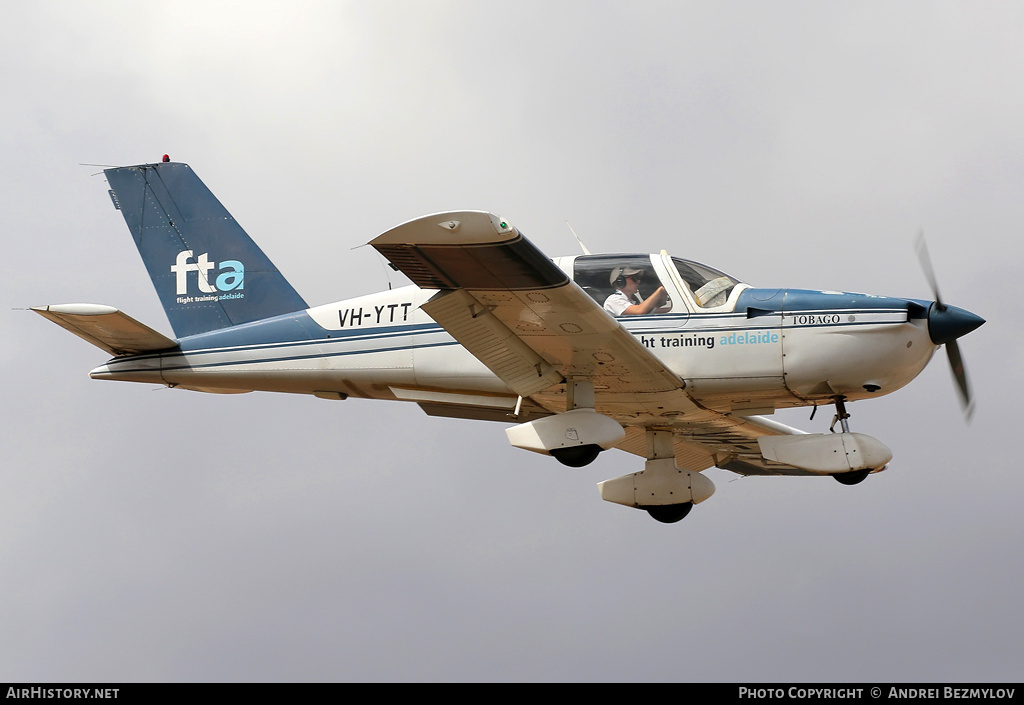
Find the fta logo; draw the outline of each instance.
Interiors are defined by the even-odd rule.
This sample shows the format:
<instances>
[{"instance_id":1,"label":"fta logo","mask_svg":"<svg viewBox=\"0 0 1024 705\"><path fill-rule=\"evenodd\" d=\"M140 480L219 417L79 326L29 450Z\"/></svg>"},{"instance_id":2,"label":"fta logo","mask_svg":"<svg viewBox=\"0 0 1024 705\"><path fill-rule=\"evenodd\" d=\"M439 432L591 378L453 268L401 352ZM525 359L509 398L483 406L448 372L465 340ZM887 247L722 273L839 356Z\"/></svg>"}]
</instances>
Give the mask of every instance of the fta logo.
<instances>
[{"instance_id":1,"label":"fta logo","mask_svg":"<svg viewBox=\"0 0 1024 705\"><path fill-rule=\"evenodd\" d=\"M177 254L176 263L169 268L176 276L176 293L181 296L187 293L189 272L197 272L199 292L208 293L224 292L244 289L244 266L241 262L234 260L226 260L216 265L208 260L208 253L199 254L194 263L187 262L193 255L193 250L183 250ZM211 284L210 271L217 268L218 274Z\"/></svg>"}]
</instances>

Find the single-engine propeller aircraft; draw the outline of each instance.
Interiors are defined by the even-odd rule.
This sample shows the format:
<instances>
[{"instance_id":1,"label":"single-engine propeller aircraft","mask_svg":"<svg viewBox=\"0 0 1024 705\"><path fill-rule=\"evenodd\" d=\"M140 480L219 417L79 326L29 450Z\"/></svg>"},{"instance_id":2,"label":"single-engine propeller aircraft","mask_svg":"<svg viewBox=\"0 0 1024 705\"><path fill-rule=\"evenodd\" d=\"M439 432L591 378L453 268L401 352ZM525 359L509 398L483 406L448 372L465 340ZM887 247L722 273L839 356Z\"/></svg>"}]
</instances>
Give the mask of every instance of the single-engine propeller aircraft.
<instances>
[{"instance_id":1,"label":"single-engine propeller aircraft","mask_svg":"<svg viewBox=\"0 0 1024 705\"><path fill-rule=\"evenodd\" d=\"M666 254L581 255L549 259L505 219L480 210L438 213L403 223L369 242L415 285L310 308L186 163L164 162L104 170L114 207L122 212L177 337L169 338L112 307L93 304L50 305L32 309L114 356L89 374L96 379L134 381L213 393L265 391L309 394L324 399L368 398L416 402L428 415L512 423L505 433L513 446L551 456L567 466L585 466L603 450L617 448L645 459L644 470L599 483L602 499L646 511L661 523L677 522L715 490L702 470L715 466L744 475L830 476L849 486L885 469L893 454L879 440L850 430L847 403L897 391L920 373L939 346L945 345L965 410L972 406L971 395L956 340L984 323L981 317L942 302L922 243L919 251L936 298L932 301L827 291L754 288L708 266ZM836 407L830 433L807 433L763 417L777 409L824 404Z\"/></svg>"}]
</instances>

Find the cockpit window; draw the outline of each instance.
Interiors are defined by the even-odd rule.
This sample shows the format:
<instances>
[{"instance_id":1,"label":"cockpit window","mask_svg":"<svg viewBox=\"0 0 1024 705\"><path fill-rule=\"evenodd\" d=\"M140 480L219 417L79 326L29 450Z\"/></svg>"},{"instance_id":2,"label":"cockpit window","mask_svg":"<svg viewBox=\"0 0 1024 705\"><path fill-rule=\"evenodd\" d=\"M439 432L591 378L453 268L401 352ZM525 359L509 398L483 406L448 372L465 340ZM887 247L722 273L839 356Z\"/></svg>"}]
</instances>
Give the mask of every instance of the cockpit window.
<instances>
[{"instance_id":1,"label":"cockpit window","mask_svg":"<svg viewBox=\"0 0 1024 705\"><path fill-rule=\"evenodd\" d=\"M711 308L723 305L726 301L730 293L739 282L726 274L702 264L691 261L673 257L672 260L680 276L689 287L698 305L705 308Z\"/></svg>"},{"instance_id":2,"label":"cockpit window","mask_svg":"<svg viewBox=\"0 0 1024 705\"><path fill-rule=\"evenodd\" d=\"M615 315L620 315L614 303L609 303L609 298L617 295L625 279L631 277L638 280L637 299L630 299L630 303L636 303L652 295L663 285L652 265L650 255L592 255L576 257L574 265L574 281L600 305L604 308L608 303L611 308L605 308ZM666 297L655 312L663 312L670 310L672 303Z\"/></svg>"}]
</instances>

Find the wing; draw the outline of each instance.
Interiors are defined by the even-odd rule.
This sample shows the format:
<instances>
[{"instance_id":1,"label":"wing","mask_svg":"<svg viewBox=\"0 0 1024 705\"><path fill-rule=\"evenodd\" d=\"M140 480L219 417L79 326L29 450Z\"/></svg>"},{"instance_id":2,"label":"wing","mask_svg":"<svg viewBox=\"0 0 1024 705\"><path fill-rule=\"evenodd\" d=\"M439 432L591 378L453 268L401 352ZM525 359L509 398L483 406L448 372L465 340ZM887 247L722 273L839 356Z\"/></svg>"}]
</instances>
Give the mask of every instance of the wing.
<instances>
[{"instance_id":1,"label":"wing","mask_svg":"<svg viewBox=\"0 0 1024 705\"><path fill-rule=\"evenodd\" d=\"M697 405L685 391L685 383L603 309L519 231L495 215L475 210L434 214L406 222L372 240L370 244L420 287L439 291L421 308L516 393L555 414L566 410L566 380L585 377L594 384L596 410L618 420L628 431L619 448L646 457L645 428L672 428L676 434L676 454L682 468L698 471L715 465L747 474L790 474L802 471L765 460L758 449L757 436L799 432L775 423L725 416Z\"/></svg>"}]
</instances>

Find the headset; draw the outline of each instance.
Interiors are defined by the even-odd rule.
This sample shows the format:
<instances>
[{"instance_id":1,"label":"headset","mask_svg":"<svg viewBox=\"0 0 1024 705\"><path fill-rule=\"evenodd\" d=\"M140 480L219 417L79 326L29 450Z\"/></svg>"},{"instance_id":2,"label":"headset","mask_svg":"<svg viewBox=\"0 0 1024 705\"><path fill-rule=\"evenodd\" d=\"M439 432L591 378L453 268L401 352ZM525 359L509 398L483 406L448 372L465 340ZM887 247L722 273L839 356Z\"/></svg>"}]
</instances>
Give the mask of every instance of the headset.
<instances>
[{"instance_id":1,"label":"headset","mask_svg":"<svg viewBox=\"0 0 1024 705\"><path fill-rule=\"evenodd\" d=\"M609 280L611 285L617 288L623 288L626 284L626 277L632 275L643 275L643 270L632 267L617 267L612 270Z\"/></svg>"}]
</instances>

